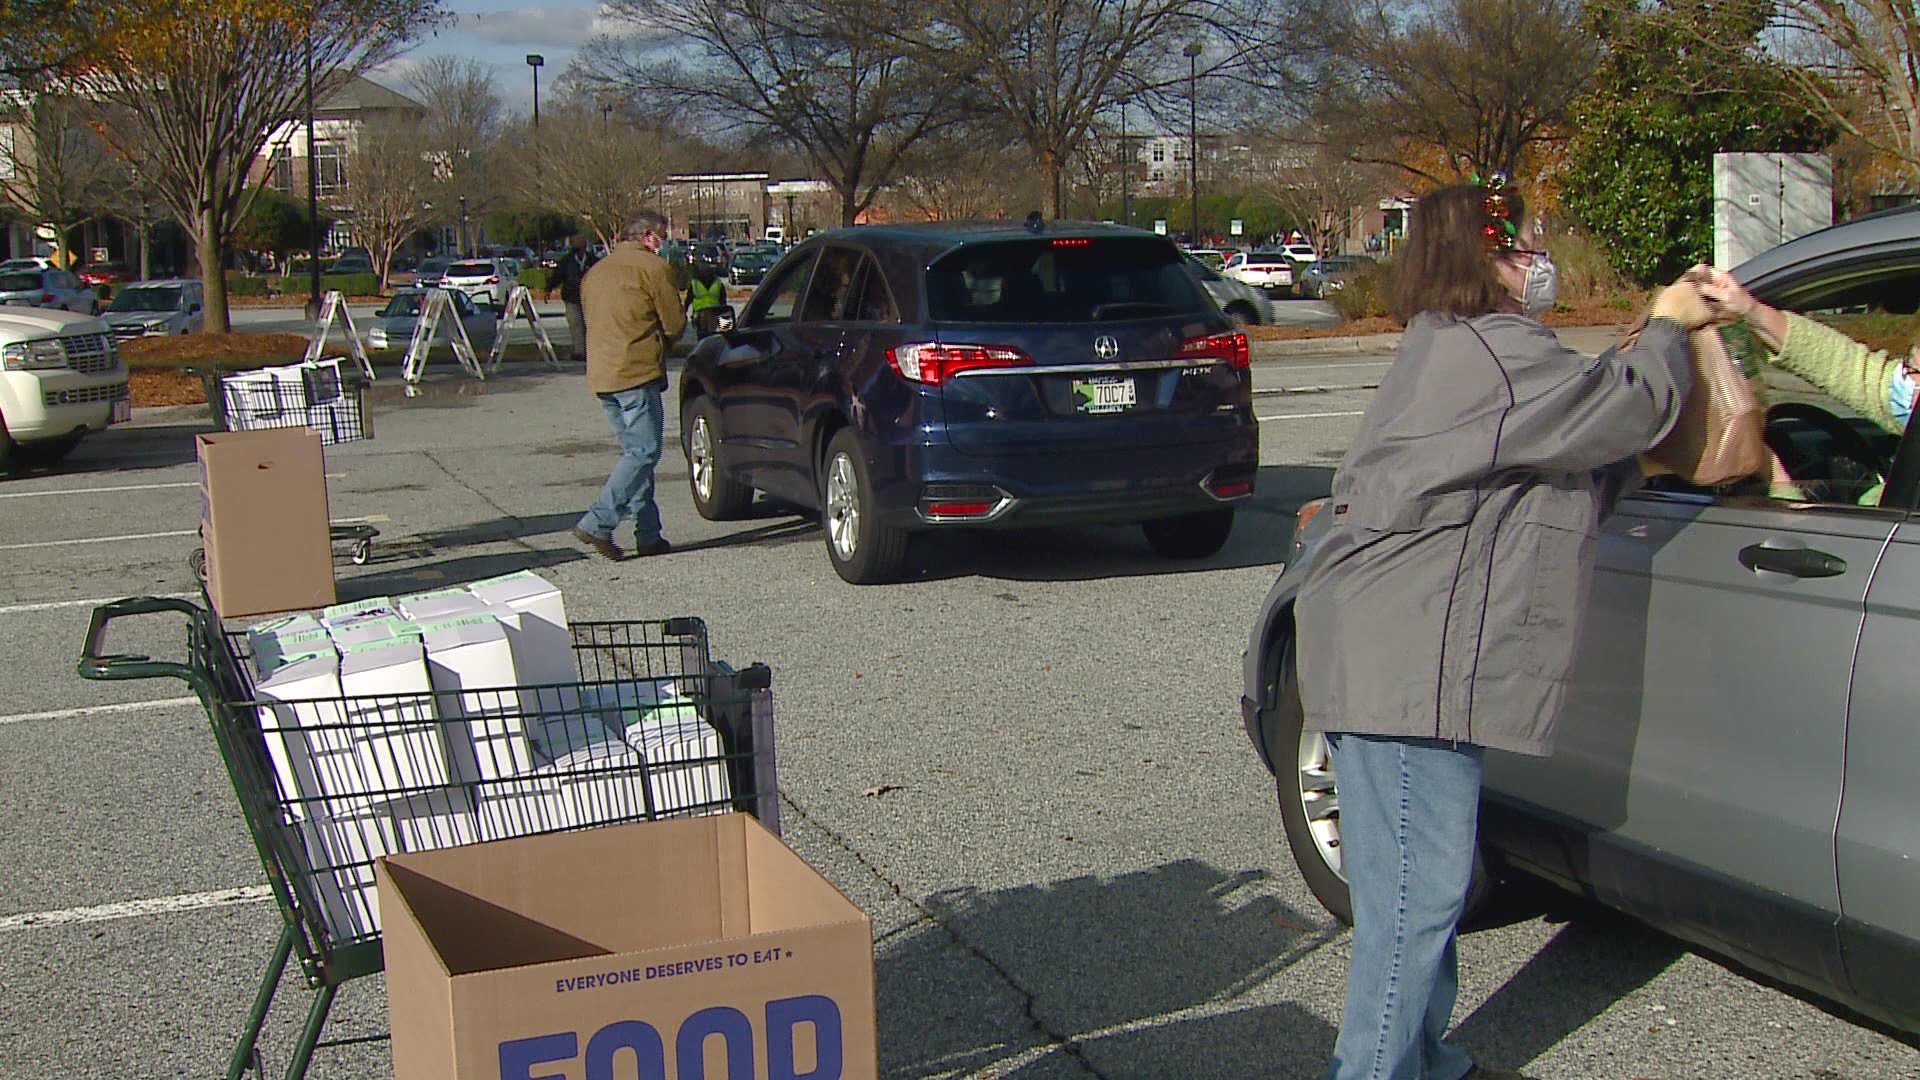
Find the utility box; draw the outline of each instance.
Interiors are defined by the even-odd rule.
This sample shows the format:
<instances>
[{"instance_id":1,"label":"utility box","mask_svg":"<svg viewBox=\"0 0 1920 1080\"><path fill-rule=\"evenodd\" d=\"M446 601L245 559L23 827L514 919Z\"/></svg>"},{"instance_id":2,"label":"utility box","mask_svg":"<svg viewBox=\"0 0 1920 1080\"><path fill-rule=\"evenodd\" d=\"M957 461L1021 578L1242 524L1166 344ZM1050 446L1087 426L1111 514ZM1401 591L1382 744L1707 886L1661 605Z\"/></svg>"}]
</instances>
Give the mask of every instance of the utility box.
<instances>
[{"instance_id":1,"label":"utility box","mask_svg":"<svg viewBox=\"0 0 1920 1080\"><path fill-rule=\"evenodd\" d=\"M1833 172L1830 158L1823 154L1757 153L1720 153L1714 155L1715 267L1730 270L1767 249L1833 224Z\"/></svg>"}]
</instances>

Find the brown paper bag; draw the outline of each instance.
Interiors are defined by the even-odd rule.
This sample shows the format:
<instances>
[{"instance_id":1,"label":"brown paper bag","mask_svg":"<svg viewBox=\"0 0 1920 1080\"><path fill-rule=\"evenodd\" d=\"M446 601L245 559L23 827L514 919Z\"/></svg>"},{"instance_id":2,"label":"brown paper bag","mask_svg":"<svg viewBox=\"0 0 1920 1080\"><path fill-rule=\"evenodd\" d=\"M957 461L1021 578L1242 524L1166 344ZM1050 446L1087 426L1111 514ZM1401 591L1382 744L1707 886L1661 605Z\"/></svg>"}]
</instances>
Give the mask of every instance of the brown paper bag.
<instances>
[{"instance_id":1,"label":"brown paper bag","mask_svg":"<svg viewBox=\"0 0 1920 1080\"><path fill-rule=\"evenodd\" d=\"M1719 486L1764 472L1768 465L1768 451L1763 436L1765 409L1716 328L1710 326L1691 333L1689 340L1694 382L1671 432L1640 459L1645 474L1671 473L1696 486ZM1623 348L1630 348L1645 325L1645 315L1629 331Z\"/></svg>"}]
</instances>

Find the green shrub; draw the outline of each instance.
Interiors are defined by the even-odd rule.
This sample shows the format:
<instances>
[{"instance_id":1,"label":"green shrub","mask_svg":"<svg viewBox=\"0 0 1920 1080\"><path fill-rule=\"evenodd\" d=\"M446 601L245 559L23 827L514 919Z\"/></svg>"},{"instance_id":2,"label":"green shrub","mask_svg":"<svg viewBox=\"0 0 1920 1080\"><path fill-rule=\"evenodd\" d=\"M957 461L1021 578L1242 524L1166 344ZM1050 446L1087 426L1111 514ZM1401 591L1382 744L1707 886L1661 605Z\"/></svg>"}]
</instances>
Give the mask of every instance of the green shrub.
<instances>
[{"instance_id":1,"label":"green shrub","mask_svg":"<svg viewBox=\"0 0 1920 1080\"><path fill-rule=\"evenodd\" d=\"M520 271L517 278L517 283L528 288L532 292L536 294L542 293L548 288L551 271L544 267L533 267Z\"/></svg>"},{"instance_id":2,"label":"green shrub","mask_svg":"<svg viewBox=\"0 0 1920 1080\"><path fill-rule=\"evenodd\" d=\"M271 292L269 280L262 277L229 274L226 279L227 292L229 296L268 296Z\"/></svg>"},{"instance_id":3,"label":"green shrub","mask_svg":"<svg viewBox=\"0 0 1920 1080\"><path fill-rule=\"evenodd\" d=\"M1378 263L1369 267L1363 267L1351 273L1342 287L1331 294L1331 301L1343 320L1351 321L1388 315L1383 292L1389 263Z\"/></svg>"},{"instance_id":4,"label":"green shrub","mask_svg":"<svg viewBox=\"0 0 1920 1080\"><path fill-rule=\"evenodd\" d=\"M332 275L323 274L321 278L321 292L338 291L349 297L375 296L379 294L379 278L377 274L368 273Z\"/></svg>"}]
</instances>

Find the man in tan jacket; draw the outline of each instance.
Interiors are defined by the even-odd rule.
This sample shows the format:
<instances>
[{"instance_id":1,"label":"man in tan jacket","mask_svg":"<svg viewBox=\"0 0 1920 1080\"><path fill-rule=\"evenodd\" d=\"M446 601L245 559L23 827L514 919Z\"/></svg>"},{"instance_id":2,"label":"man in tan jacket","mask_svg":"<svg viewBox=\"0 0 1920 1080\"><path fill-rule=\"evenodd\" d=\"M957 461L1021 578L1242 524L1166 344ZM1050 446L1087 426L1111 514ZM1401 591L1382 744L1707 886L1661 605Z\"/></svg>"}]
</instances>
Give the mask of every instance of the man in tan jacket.
<instances>
[{"instance_id":1,"label":"man in tan jacket","mask_svg":"<svg viewBox=\"0 0 1920 1080\"><path fill-rule=\"evenodd\" d=\"M636 558L669 552L654 499L654 473L664 445L665 349L684 331L685 315L667 263L657 254L668 234L664 217L645 211L626 227L620 242L584 276L580 287L587 339L586 358L588 386L599 398L623 452L599 496L575 527L574 537L608 560L624 558L612 536L622 516L634 519Z\"/></svg>"}]
</instances>

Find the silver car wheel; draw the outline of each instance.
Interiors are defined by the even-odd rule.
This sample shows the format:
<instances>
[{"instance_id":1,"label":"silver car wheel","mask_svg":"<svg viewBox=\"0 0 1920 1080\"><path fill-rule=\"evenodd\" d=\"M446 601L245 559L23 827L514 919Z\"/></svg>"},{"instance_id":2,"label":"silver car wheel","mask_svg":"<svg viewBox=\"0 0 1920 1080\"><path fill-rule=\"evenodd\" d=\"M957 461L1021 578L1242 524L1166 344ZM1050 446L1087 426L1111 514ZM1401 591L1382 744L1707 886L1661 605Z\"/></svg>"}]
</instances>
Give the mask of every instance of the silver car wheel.
<instances>
[{"instance_id":1,"label":"silver car wheel","mask_svg":"<svg viewBox=\"0 0 1920 1080\"><path fill-rule=\"evenodd\" d=\"M849 456L843 453L835 456L829 465L825 496L826 521L830 540L836 553L843 562L854 558L858 544L859 513L857 483L852 462Z\"/></svg>"},{"instance_id":2,"label":"silver car wheel","mask_svg":"<svg viewBox=\"0 0 1920 1080\"><path fill-rule=\"evenodd\" d=\"M1345 880L1339 821L1339 804L1332 759L1324 733L1303 731L1299 743L1297 777L1297 792L1312 841L1323 863L1336 875Z\"/></svg>"},{"instance_id":3,"label":"silver car wheel","mask_svg":"<svg viewBox=\"0 0 1920 1080\"><path fill-rule=\"evenodd\" d=\"M689 437L688 453L694 490L697 496L704 502L710 499L712 495L715 463L713 458L710 434L706 419L702 416L696 416Z\"/></svg>"}]
</instances>

